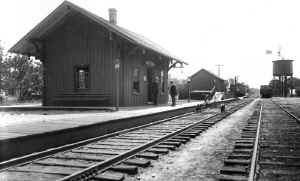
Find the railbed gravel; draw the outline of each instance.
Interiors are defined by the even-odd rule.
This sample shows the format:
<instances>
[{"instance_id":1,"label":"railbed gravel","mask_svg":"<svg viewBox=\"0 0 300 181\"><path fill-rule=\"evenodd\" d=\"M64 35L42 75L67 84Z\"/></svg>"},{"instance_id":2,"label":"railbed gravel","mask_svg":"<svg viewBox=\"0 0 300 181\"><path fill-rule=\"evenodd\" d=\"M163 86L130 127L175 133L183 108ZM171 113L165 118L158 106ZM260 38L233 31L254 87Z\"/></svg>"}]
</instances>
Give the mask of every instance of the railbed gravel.
<instances>
[{"instance_id":1,"label":"railbed gravel","mask_svg":"<svg viewBox=\"0 0 300 181\"><path fill-rule=\"evenodd\" d=\"M223 166L223 162L232 151L236 139L240 137L241 130L244 126L247 120L252 114L255 108L256 100L243 109L226 118L210 128L199 136L179 148L175 151L171 151L168 155L163 155L157 160L152 162L152 166L144 169L140 169L138 174L133 176L126 175L125 181L136 181L140 180L145 181L160 181L164 180L173 181L180 181L184 180L191 181L200 181L198 180L212 181L216 180L220 170Z\"/></svg>"}]
</instances>

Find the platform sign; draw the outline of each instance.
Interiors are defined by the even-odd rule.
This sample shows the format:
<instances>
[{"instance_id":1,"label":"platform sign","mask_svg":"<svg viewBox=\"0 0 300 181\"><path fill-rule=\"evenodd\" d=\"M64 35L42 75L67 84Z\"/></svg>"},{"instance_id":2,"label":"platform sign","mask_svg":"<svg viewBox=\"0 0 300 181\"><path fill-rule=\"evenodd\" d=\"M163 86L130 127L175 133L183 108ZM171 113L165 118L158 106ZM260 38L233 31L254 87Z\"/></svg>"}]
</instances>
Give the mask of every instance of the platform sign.
<instances>
[{"instance_id":1,"label":"platform sign","mask_svg":"<svg viewBox=\"0 0 300 181\"><path fill-rule=\"evenodd\" d=\"M120 97L119 92L119 87L120 85L119 80L120 82L119 77L119 73L120 63L120 59L118 58L116 58L114 62L114 66L116 71L116 106L115 104L116 108L116 111L120 110L119 109L119 95Z\"/></svg>"}]
</instances>

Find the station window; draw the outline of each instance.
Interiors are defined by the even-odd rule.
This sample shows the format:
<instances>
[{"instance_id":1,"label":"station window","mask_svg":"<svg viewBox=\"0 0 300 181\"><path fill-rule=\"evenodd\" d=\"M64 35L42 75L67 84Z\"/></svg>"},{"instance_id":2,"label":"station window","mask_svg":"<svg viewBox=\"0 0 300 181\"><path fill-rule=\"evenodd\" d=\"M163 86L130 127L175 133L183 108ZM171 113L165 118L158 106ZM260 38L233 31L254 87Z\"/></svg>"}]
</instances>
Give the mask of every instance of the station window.
<instances>
[{"instance_id":1,"label":"station window","mask_svg":"<svg viewBox=\"0 0 300 181\"><path fill-rule=\"evenodd\" d=\"M140 93L140 79L139 81L140 75L140 70L138 68L134 68L133 73L133 92L138 93Z\"/></svg>"},{"instance_id":2,"label":"station window","mask_svg":"<svg viewBox=\"0 0 300 181\"><path fill-rule=\"evenodd\" d=\"M165 74L163 70L161 72L161 92L164 93L165 91Z\"/></svg>"},{"instance_id":3,"label":"station window","mask_svg":"<svg viewBox=\"0 0 300 181\"><path fill-rule=\"evenodd\" d=\"M76 89L88 89L89 87L89 81L90 77L89 73L90 75L89 66L87 65L83 65L85 66L75 66L75 82L74 84Z\"/></svg>"}]
</instances>

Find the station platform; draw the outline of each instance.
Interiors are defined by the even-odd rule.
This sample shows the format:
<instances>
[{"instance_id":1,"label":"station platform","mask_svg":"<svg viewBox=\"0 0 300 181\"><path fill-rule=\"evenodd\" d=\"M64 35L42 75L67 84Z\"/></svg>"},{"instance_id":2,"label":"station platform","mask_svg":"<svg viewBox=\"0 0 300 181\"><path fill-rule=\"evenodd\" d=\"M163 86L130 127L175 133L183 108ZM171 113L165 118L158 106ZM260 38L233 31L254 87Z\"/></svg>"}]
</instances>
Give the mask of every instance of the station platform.
<instances>
[{"instance_id":1,"label":"station platform","mask_svg":"<svg viewBox=\"0 0 300 181\"><path fill-rule=\"evenodd\" d=\"M203 101L195 101L190 103L184 102L179 102L179 104L173 107L169 105L129 107L120 108L119 111L96 110L84 111L49 110L37 109L33 109L30 111L22 111L18 109L13 110L12 107L8 110L0 112L0 162L13 158L28 154L63 145L98 136L149 123L156 120L163 119L193 111L198 104L203 104Z\"/></svg>"}]
</instances>

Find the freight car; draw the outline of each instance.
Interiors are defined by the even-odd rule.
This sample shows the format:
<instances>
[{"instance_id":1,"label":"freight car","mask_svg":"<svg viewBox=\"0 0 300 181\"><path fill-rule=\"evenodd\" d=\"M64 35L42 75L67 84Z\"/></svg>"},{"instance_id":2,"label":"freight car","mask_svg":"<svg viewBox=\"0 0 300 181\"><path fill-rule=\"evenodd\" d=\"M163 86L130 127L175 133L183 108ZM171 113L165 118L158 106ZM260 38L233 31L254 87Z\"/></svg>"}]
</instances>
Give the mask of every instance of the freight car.
<instances>
[{"instance_id":1,"label":"freight car","mask_svg":"<svg viewBox=\"0 0 300 181\"><path fill-rule=\"evenodd\" d=\"M268 85L262 85L260 88L260 94L262 98L271 98L272 96L272 88Z\"/></svg>"}]
</instances>

